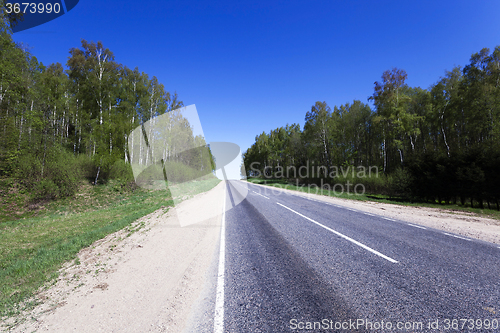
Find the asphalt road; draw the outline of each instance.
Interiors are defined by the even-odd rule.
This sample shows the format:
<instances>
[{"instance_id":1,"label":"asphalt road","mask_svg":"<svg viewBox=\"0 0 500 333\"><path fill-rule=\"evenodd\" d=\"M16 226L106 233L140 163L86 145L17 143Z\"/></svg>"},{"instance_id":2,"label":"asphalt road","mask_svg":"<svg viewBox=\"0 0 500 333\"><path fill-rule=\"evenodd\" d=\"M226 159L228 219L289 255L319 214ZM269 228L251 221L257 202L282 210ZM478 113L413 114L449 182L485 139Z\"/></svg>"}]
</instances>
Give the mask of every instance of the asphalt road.
<instances>
[{"instance_id":1,"label":"asphalt road","mask_svg":"<svg viewBox=\"0 0 500 333\"><path fill-rule=\"evenodd\" d=\"M223 311L214 311L224 325L215 328L215 332L385 332L389 331L412 332L500 332L500 249L496 245L359 211L239 181L227 182L223 259L223 274L219 280L218 292L223 289Z\"/></svg>"}]
</instances>

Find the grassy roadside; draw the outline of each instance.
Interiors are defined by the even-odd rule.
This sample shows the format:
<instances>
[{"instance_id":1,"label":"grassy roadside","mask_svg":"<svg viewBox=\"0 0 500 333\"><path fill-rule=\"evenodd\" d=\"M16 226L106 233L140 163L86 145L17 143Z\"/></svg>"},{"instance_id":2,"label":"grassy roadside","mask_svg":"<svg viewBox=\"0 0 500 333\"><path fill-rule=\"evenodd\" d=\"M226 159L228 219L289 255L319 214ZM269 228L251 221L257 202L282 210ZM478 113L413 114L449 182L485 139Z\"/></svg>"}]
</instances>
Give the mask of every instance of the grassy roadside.
<instances>
[{"instance_id":1,"label":"grassy roadside","mask_svg":"<svg viewBox=\"0 0 500 333\"><path fill-rule=\"evenodd\" d=\"M13 315L35 304L23 304L37 289L58 276L58 271L64 262L75 259L79 251L109 234L129 226L132 222L159 209L174 206L170 191L160 190L156 191L141 189L130 191L123 191L123 187L118 183L110 182L106 185L90 186L84 184L75 197L42 204L44 209L37 207L36 217L31 209L17 214L26 217L13 220L8 218L8 214L4 214L0 224L0 317ZM192 184L185 199L193 195L213 188L220 181L212 179Z\"/></svg>"},{"instance_id":2,"label":"grassy roadside","mask_svg":"<svg viewBox=\"0 0 500 333\"><path fill-rule=\"evenodd\" d=\"M462 212L477 214L479 216L497 219L500 220L500 212L493 209L483 209L467 207L456 204L436 204L421 202L410 202L401 200L397 198L392 198L386 195L370 194L366 193L362 194L354 194L351 187L350 193L343 192L343 193L335 192L332 190L322 189L314 186L310 187L306 185L302 186L291 183L284 179L273 179L251 178L246 181L256 184L302 192L328 196L344 199L377 202L406 206L421 207L427 207L448 210L452 212L456 211L457 213Z\"/></svg>"}]
</instances>

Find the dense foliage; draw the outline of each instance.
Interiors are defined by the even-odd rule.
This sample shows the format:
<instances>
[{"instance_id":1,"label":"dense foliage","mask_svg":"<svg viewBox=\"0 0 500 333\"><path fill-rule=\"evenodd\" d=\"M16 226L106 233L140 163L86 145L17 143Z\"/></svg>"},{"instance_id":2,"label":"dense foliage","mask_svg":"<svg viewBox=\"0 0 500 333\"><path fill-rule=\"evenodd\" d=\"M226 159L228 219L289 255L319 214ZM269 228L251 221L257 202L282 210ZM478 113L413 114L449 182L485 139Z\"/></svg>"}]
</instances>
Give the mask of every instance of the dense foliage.
<instances>
[{"instance_id":1,"label":"dense foliage","mask_svg":"<svg viewBox=\"0 0 500 333\"><path fill-rule=\"evenodd\" d=\"M282 177L318 184L334 184L355 170L352 179L366 184L369 191L380 192L433 201L460 201L463 205L468 199L472 206L496 203L497 209L500 196L500 144L500 45L492 52L486 48L472 55L470 63L463 68L457 67L448 72L428 89L410 87L405 82L407 75L405 71L397 68L384 72L380 82L375 82L374 93L369 99L373 102L374 110L358 100L332 109L325 102L316 102L306 114L303 131L298 124L287 125L257 136L254 144L244 154L245 167L249 176ZM360 170L370 170L379 169L378 178L382 179L382 183ZM310 172L297 175L291 171L306 167ZM330 171L340 170L338 174Z\"/></svg>"},{"instance_id":2,"label":"dense foliage","mask_svg":"<svg viewBox=\"0 0 500 333\"><path fill-rule=\"evenodd\" d=\"M100 43L81 41L81 47L70 49L66 71L60 63L45 66L20 44L13 43L9 26L0 19L0 177L13 177L19 179L33 194L33 198L57 198L73 194L82 178L87 178L89 182L97 183L111 177L130 180L132 176L130 165L131 154L128 150L128 137L134 128L142 126L150 120L182 106L176 94L169 93L155 77L115 62L114 54ZM205 139L192 137L191 140L201 140Z\"/></svg>"}]
</instances>

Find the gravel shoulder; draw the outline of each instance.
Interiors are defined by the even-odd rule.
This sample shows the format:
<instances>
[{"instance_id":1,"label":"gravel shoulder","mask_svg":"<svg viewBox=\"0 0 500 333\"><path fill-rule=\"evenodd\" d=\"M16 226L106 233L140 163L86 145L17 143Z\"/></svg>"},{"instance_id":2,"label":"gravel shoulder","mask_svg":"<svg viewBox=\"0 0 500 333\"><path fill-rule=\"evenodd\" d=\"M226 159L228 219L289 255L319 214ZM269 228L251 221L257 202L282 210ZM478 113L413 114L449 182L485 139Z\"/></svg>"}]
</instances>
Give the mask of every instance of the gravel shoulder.
<instances>
[{"instance_id":1,"label":"gravel shoulder","mask_svg":"<svg viewBox=\"0 0 500 333\"><path fill-rule=\"evenodd\" d=\"M34 298L42 303L32 310L16 318L10 318L6 324L12 326L8 332L181 332L190 325L189 320L194 316L193 311L207 288L206 278L211 268L219 241L224 188L224 181L211 190L193 197L168 210L159 210L138 220L129 228L110 235L80 252L77 260L68 263L60 270L60 276L55 283L40 290ZM177 212L194 218L197 223L182 227ZM140 230L130 233L134 227Z\"/></svg>"},{"instance_id":2,"label":"gravel shoulder","mask_svg":"<svg viewBox=\"0 0 500 333\"><path fill-rule=\"evenodd\" d=\"M306 193L284 189L279 189L272 187L259 184L252 184L263 188L268 191L284 191L291 194L304 196L313 198L317 200L328 202L359 210L428 227L437 229L493 243L500 244L500 220L482 217L472 213L468 213L461 211L453 211L445 209L407 206L374 202L351 200Z\"/></svg>"}]
</instances>

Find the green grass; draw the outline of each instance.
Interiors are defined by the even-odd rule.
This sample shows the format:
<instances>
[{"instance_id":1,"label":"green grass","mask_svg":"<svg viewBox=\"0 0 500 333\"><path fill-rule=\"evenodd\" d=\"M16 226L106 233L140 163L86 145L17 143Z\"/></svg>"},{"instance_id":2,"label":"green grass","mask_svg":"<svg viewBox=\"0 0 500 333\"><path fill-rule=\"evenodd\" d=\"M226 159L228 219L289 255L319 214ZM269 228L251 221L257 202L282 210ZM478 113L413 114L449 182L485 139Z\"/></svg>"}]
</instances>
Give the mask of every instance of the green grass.
<instances>
[{"instance_id":1,"label":"green grass","mask_svg":"<svg viewBox=\"0 0 500 333\"><path fill-rule=\"evenodd\" d=\"M25 205L29 195L21 187L18 183L11 179L0 179L0 222L24 217L32 216L36 213L32 212L28 212L25 208Z\"/></svg>"},{"instance_id":2,"label":"green grass","mask_svg":"<svg viewBox=\"0 0 500 333\"><path fill-rule=\"evenodd\" d=\"M123 200L133 192L127 189L127 186L119 182L111 180L105 185L92 186L86 182L82 182L77 193L74 197L63 198L54 201L44 200L31 201L29 191L24 188L20 183L12 179L0 179L0 223L20 219L59 213L60 214L90 211L106 207L118 201Z\"/></svg>"},{"instance_id":3,"label":"green grass","mask_svg":"<svg viewBox=\"0 0 500 333\"><path fill-rule=\"evenodd\" d=\"M173 207L173 202L169 191L161 190L156 191L140 189L133 191L122 191L123 187L117 183L111 182L105 185L91 186L83 185L76 197L44 203L44 208L37 211L38 216L29 216L33 212L27 211L18 215L26 217L8 221L9 214L5 214L0 224L0 316L11 316L34 304L22 304L27 300L44 284L56 278L63 263L76 258L76 254L83 248L90 246L93 242L128 226L137 219L163 207ZM189 196L208 190L220 181L212 179L186 185Z\"/></svg>"},{"instance_id":4,"label":"green grass","mask_svg":"<svg viewBox=\"0 0 500 333\"><path fill-rule=\"evenodd\" d=\"M486 209L472 208L469 206L463 206L456 204L444 204L420 202L411 202L385 195L364 193L365 194L354 194L351 187L350 193L340 193L340 189L336 193L332 190L322 189L314 186L310 187L307 185L297 185L285 179L275 179L249 178L248 181L252 183L302 192L328 196L345 199L379 202L406 206L438 208L452 211L472 213L477 215L496 219L500 219L500 212L493 209Z\"/></svg>"},{"instance_id":5,"label":"green grass","mask_svg":"<svg viewBox=\"0 0 500 333\"><path fill-rule=\"evenodd\" d=\"M208 191L215 186L221 181L214 177L209 177L203 180L193 181L171 185L171 190L173 195L183 193L178 197L174 197L174 202L177 203L185 199L182 198L189 198L199 193Z\"/></svg>"}]
</instances>

